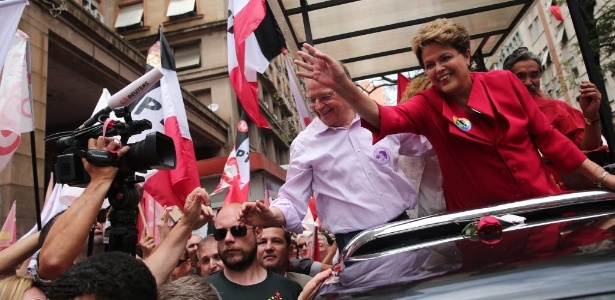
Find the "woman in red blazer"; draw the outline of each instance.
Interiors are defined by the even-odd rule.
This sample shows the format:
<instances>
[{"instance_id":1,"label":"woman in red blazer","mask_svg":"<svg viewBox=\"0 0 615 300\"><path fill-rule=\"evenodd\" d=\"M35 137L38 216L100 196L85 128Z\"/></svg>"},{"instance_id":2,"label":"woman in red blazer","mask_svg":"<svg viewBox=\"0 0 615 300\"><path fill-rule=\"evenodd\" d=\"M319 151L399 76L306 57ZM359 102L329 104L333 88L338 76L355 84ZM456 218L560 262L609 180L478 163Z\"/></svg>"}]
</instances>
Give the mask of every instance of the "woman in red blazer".
<instances>
[{"instance_id":1,"label":"woman in red blazer","mask_svg":"<svg viewBox=\"0 0 615 300\"><path fill-rule=\"evenodd\" d=\"M348 102L362 118L362 125L373 132L374 142L389 134L410 132L427 136L437 154L443 176L443 186L448 211L454 211L481 207L562 192L544 169L538 150L564 172L578 171L602 187L615 188L615 177L590 160L568 139L551 126L523 84L509 71L493 71L486 73L473 73L469 71L470 59L470 37L465 28L447 19L439 19L422 26L413 40L413 50L434 87L416 95L412 100L397 106L382 106L371 100L346 78L340 63L308 44L303 44L306 51L297 54L306 61L295 61L303 70L298 75L318 82L332 89Z\"/></svg>"}]
</instances>

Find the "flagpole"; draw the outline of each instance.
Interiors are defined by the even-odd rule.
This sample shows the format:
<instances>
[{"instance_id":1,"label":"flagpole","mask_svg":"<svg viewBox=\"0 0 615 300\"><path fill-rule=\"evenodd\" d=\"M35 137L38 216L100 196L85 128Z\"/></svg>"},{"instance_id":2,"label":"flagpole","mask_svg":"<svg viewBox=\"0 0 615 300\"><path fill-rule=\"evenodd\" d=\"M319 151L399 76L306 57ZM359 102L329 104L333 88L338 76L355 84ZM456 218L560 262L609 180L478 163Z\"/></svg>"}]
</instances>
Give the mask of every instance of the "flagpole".
<instances>
[{"instance_id":1,"label":"flagpole","mask_svg":"<svg viewBox=\"0 0 615 300\"><path fill-rule=\"evenodd\" d=\"M40 207L39 190L38 179L36 150L35 141L35 135L34 130L30 132L31 148L32 166L32 170L33 176L35 208L36 213L37 227L39 231L42 229L42 225L40 213L41 209Z\"/></svg>"}]
</instances>

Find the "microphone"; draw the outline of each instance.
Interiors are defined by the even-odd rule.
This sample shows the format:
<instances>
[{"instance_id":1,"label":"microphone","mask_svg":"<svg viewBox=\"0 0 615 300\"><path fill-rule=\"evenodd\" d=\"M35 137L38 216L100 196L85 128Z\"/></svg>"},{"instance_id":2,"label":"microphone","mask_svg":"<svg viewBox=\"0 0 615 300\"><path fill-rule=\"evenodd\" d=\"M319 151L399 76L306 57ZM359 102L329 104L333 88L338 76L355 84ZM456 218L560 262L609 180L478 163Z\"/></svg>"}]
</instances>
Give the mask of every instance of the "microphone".
<instances>
[{"instance_id":1,"label":"microphone","mask_svg":"<svg viewBox=\"0 0 615 300\"><path fill-rule=\"evenodd\" d=\"M152 88L164 75L160 68L154 68L113 95L107 100L108 106L97 112L90 118L83 123L79 128L84 128L95 124L101 116L111 113L115 108L129 105L138 99Z\"/></svg>"}]
</instances>

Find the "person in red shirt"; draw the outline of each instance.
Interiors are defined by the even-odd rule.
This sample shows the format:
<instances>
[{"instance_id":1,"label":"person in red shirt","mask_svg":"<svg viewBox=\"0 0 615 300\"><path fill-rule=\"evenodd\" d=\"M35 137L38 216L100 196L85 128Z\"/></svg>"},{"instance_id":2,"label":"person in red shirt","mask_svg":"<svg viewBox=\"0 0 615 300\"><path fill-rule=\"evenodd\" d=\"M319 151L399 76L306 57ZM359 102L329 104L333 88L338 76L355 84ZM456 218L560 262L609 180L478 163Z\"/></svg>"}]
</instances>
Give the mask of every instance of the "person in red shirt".
<instances>
[{"instance_id":1,"label":"person in red shirt","mask_svg":"<svg viewBox=\"0 0 615 300\"><path fill-rule=\"evenodd\" d=\"M578 171L598 185L615 189L615 177L588 159L570 140L553 128L528 91L515 75L508 71L493 71L486 73L474 73L469 70L471 54L469 33L465 28L447 19L438 19L422 26L413 40L412 48L433 86L419 93L406 103L396 106L381 106L356 88L352 81L346 78L340 63L309 44L303 44L305 50L297 54L305 61L295 60L296 64L303 69L298 75L318 82L330 88L348 102L362 118L362 125L373 132L374 142L390 134L408 132L424 135L431 143L438 157L443 175L443 187L448 212L481 207L554 194L562 192L545 169L537 149L564 172Z\"/></svg>"},{"instance_id":2,"label":"person in red shirt","mask_svg":"<svg viewBox=\"0 0 615 300\"><path fill-rule=\"evenodd\" d=\"M592 82L582 81L579 86L580 95L578 99L582 112L561 100L548 99L540 87L542 71L539 57L525 47L521 47L509 55L504 61L503 69L510 71L517 76L526 87L552 126L568 138L583 151L591 151L599 148L602 144L599 113L601 94ZM587 188L592 184L574 176L563 176L551 162L545 161L546 168L562 190Z\"/></svg>"},{"instance_id":3,"label":"person in red shirt","mask_svg":"<svg viewBox=\"0 0 615 300\"><path fill-rule=\"evenodd\" d=\"M539 57L523 46L509 55L504 61L503 69L510 71L518 77L526 87L542 111L553 126L572 141L582 150L594 150L602 145L598 111L600 106L601 94L592 82L582 81L579 86L579 91L581 95L579 98L580 111L560 100L548 99L540 87L542 71Z\"/></svg>"}]
</instances>

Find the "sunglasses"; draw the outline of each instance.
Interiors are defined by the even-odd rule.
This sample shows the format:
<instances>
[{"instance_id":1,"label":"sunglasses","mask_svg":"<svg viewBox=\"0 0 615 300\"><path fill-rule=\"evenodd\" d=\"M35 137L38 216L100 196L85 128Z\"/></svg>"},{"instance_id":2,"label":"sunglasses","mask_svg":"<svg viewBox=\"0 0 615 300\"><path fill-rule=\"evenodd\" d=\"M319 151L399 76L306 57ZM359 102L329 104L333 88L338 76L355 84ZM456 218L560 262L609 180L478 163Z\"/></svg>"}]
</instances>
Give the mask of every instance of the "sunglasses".
<instances>
[{"instance_id":1,"label":"sunglasses","mask_svg":"<svg viewBox=\"0 0 615 300\"><path fill-rule=\"evenodd\" d=\"M297 244L297 248L300 249L301 249L307 246L306 243L300 243L302 244Z\"/></svg>"},{"instance_id":2,"label":"sunglasses","mask_svg":"<svg viewBox=\"0 0 615 300\"><path fill-rule=\"evenodd\" d=\"M220 241L224 240L227 234L227 231L230 231L232 236L235 237L243 237L247 235L247 230L255 227L251 227L236 225L237 226L233 226L228 229L224 228L214 229L213 234L214 238L216 241Z\"/></svg>"}]
</instances>

